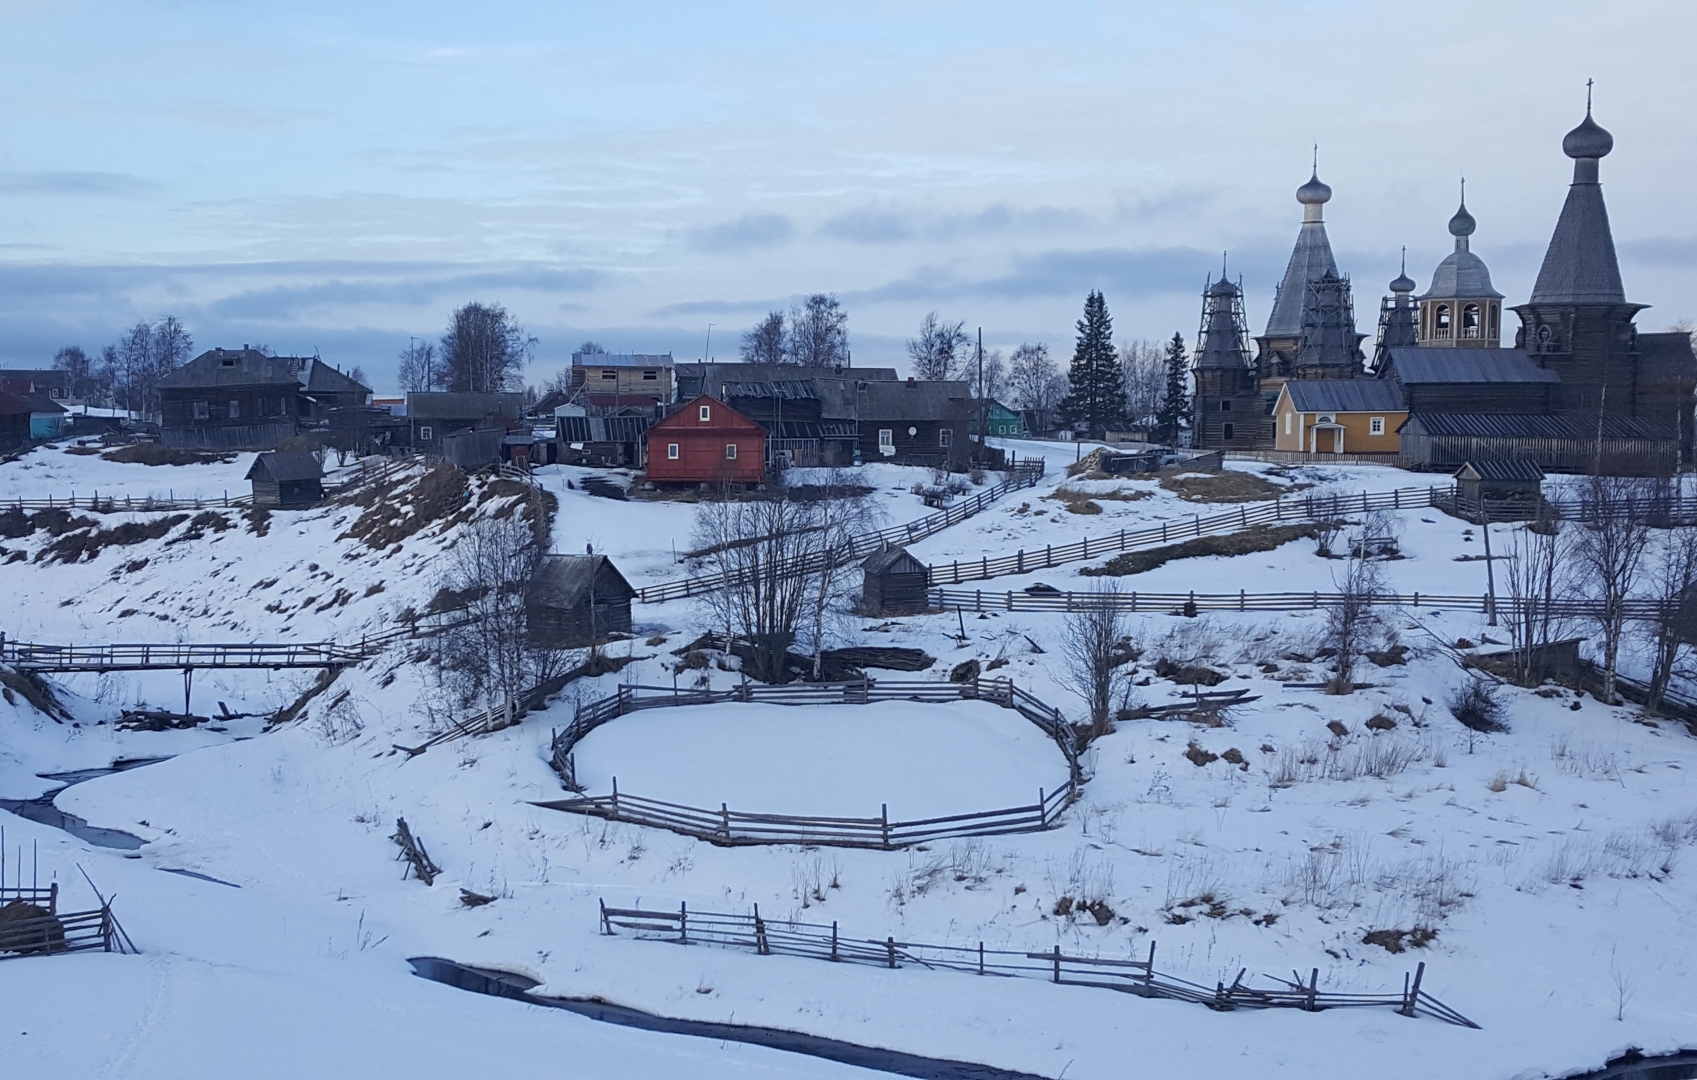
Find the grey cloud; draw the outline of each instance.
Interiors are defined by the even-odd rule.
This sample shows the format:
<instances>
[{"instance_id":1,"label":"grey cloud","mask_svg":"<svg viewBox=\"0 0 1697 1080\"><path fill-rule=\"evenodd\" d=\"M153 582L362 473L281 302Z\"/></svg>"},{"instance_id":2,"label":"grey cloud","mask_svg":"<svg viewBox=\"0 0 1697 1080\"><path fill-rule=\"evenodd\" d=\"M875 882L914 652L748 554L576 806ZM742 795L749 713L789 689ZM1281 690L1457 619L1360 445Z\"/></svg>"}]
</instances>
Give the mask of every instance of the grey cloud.
<instances>
[{"instance_id":1,"label":"grey cloud","mask_svg":"<svg viewBox=\"0 0 1697 1080\"><path fill-rule=\"evenodd\" d=\"M1659 237L1620 242L1619 246L1622 254L1632 262L1655 265L1689 268L1697 265L1697 238L1687 237Z\"/></svg>"},{"instance_id":2,"label":"grey cloud","mask_svg":"<svg viewBox=\"0 0 1697 1080\"><path fill-rule=\"evenodd\" d=\"M1096 218L1082 211L1059 207L1014 208L1005 203L994 203L973 213L933 215L885 207L871 206L845 212L828 219L819 229L819 235L860 244L889 244L920 240L941 242L971 235L998 234L1020 231L1053 231L1086 228L1098 223Z\"/></svg>"},{"instance_id":3,"label":"grey cloud","mask_svg":"<svg viewBox=\"0 0 1697 1080\"><path fill-rule=\"evenodd\" d=\"M306 308L371 304L423 305L444 297L471 299L474 293L488 294L492 290L579 292L594 289L600 276L591 271L535 269L463 274L447 276L358 281L335 279L297 286L281 285L247 291L214 301L203 310L216 317L278 322L294 319Z\"/></svg>"},{"instance_id":4,"label":"grey cloud","mask_svg":"<svg viewBox=\"0 0 1697 1080\"><path fill-rule=\"evenodd\" d=\"M780 214L751 212L734 219L695 229L688 234L688 243L696 250L711 254L738 254L779 246L793 239L797 231L793 221Z\"/></svg>"},{"instance_id":5,"label":"grey cloud","mask_svg":"<svg viewBox=\"0 0 1697 1080\"><path fill-rule=\"evenodd\" d=\"M934 299L1018 299L1081 294L1092 288L1138 293L1200 290L1201 283L1218 256L1185 246L1143 249L1106 248L1083 250L1056 250L1014 257L1010 271L991 278L965 279L935 267L922 267L906 277L870 290L850 294L845 300L929 302Z\"/></svg>"},{"instance_id":6,"label":"grey cloud","mask_svg":"<svg viewBox=\"0 0 1697 1080\"><path fill-rule=\"evenodd\" d=\"M665 305L654 310L654 314L661 316L760 314L786 307L789 301L761 300L696 300Z\"/></svg>"},{"instance_id":7,"label":"grey cloud","mask_svg":"<svg viewBox=\"0 0 1697 1080\"><path fill-rule=\"evenodd\" d=\"M135 195L155 190L159 185L146 179L128 174L94 171L0 171L0 193L92 196Z\"/></svg>"}]
</instances>

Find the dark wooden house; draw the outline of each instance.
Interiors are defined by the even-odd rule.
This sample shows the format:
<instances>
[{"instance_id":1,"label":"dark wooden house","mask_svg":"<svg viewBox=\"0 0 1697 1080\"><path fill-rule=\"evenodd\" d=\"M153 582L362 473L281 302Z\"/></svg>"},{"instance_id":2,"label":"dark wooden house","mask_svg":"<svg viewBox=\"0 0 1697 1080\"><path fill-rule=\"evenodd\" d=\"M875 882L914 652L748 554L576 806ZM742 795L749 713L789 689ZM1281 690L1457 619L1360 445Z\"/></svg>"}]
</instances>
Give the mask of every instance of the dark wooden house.
<instances>
[{"instance_id":1,"label":"dark wooden house","mask_svg":"<svg viewBox=\"0 0 1697 1080\"><path fill-rule=\"evenodd\" d=\"M32 409L29 402L17 394L0 391L0 452L16 450L29 444Z\"/></svg>"},{"instance_id":2,"label":"dark wooden house","mask_svg":"<svg viewBox=\"0 0 1697 1080\"><path fill-rule=\"evenodd\" d=\"M506 431L517 428L523 413L523 395L518 393L409 392L407 396L406 412L409 446L430 453L442 453L441 441L452 434L473 429L500 430L503 438ZM499 447L501 439L497 438L493 445ZM489 455L492 461L498 450Z\"/></svg>"},{"instance_id":3,"label":"dark wooden house","mask_svg":"<svg viewBox=\"0 0 1697 1080\"><path fill-rule=\"evenodd\" d=\"M1543 469L1534 460L1488 460L1476 462L1469 461L1454 473L1457 514L1472 520L1485 513L1492 521L1530 520L1536 516L1542 504L1542 482L1545 476Z\"/></svg>"},{"instance_id":4,"label":"dark wooden house","mask_svg":"<svg viewBox=\"0 0 1697 1080\"><path fill-rule=\"evenodd\" d=\"M943 467L963 467L971 452L968 384L963 381L923 381L910 378L902 382L868 382L855 384L854 392L859 429L859 448L862 462L882 461Z\"/></svg>"},{"instance_id":5,"label":"dark wooden house","mask_svg":"<svg viewBox=\"0 0 1697 1080\"><path fill-rule=\"evenodd\" d=\"M252 482L254 506L265 508L288 508L314 505L324 498L321 463L315 454L304 452L281 452L259 453L245 478Z\"/></svg>"},{"instance_id":6,"label":"dark wooden house","mask_svg":"<svg viewBox=\"0 0 1697 1080\"><path fill-rule=\"evenodd\" d=\"M1609 475L1658 477L1674 473L1681 448L1677 432L1650 421L1624 417L1576 420L1567 417L1512 414L1414 413L1400 428L1400 462L1405 468L1453 471L1468 463L1523 461L1536 463L1544 472L1586 473L1597 469Z\"/></svg>"},{"instance_id":7,"label":"dark wooden house","mask_svg":"<svg viewBox=\"0 0 1697 1080\"><path fill-rule=\"evenodd\" d=\"M576 648L604 641L614 634L629 634L632 625L631 602L637 593L605 555L544 555L531 581L526 600L528 630L533 644L544 648Z\"/></svg>"},{"instance_id":8,"label":"dark wooden house","mask_svg":"<svg viewBox=\"0 0 1697 1080\"><path fill-rule=\"evenodd\" d=\"M303 426L327 425L339 410L363 410L370 397L370 389L315 357L273 357L245 345L240 350L216 348L202 354L160 380L161 442L166 446L219 449L268 449L301 432Z\"/></svg>"},{"instance_id":9,"label":"dark wooden house","mask_svg":"<svg viewBox=\"0 0 1697 1080\"><path fill-rule=\"evenodd\" d=\"M654 483L727 483L758 484L764 479L767 432L763 427L712 396L700 395L646 429L647 480Z\"/></svg>"},{"instance_id":10,"label":"dark wooden house","mask_svg":"<svg viewBox=\"0 0 1697 1080\"><path fill-rule=\"evenodd\" d=\"M901 546L884 548L868 557L861 563L864 575L862 602L863 614L883 616L922 613L929 608L928 587L928 568Z\"/></svg>"}]
</instances>

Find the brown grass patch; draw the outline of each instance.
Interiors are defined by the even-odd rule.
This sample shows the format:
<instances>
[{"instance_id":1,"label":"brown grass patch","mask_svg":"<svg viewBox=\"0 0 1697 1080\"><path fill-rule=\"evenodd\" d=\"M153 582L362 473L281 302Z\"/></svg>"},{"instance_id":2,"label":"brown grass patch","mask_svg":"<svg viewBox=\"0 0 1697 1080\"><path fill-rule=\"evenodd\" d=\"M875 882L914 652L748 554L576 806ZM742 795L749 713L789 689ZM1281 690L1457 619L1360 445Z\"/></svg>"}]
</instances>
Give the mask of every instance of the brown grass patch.
<instances>
[{"instance_id":1,"label":"brown grass patch","mask_svg":"<svg viewBox=\"0 0 1697 1080\"><path fill-rule=\"evenodd\" d=\"M1424 948L1437 937L1437 932L1434 928L1417 926L1414 930L1387 929L1367 931L1362 940L1364 944L1377 945L1394 954L1400 954L1407 948Z\"/></svg>"},{"instance_id":2,"label":"brown grass patch","mask_svg":"<svg viewBox=\"0 0 1697 1080\"><path fill-rule=\"evenodd\" d=\"M1169 470L1163 470L1159 477L1159 486L1186 501L1213 503L1231 503L1274 499L1299 489L1295 486L1277 485L1253 473L1225 471L1215 474L1202 474L1187 472L1182 466Z\"/></svg>"},{"instance_id":3,"label":"brown grass patch","mask_svg":"<svg viewBox=\"0 0 1697 1080\"><path fill-rule=\"evenodd\" d=\"M1228 556L1270 551L1298 539L1314 537L1318 530L1314 524L1282 526L1260 526L1233 533L1200 537L1176 544L1118 555L1099 568L1083 568L1079 573L1092 576L1122 576L1150 571L1176 559L1209 556Z\"/></svg>"},{"instance_id":4,"label":"brown grass patch","mask_svg":"<svg viewBox=\"0 0 1697 1080\"><path fill-rule=\"evenodd\" d=\"M338 539L351 538L361 540L371 549L380 550L410 538L431 525L470 512L468 477L463 471L447 462L440 462L414 481L388 490L372 488L360 493L360 502L368 507Z\"/></svg>"},{"instance_id":5,"label":"brown grass patch","mask_svg":"<svg viewBox=\"0 0 1697 1080\"><path fill-rule=\"evenodd\" d=\"M132 463L153 466L178 466L227 462L235 460L236 455L208 453L176 448L167 448L158 443L142 442L128 445L107 451L101 455L104 460L122 463Z\"/></svg>"},{"instance_id":6,"label":"brown grass patch","mask_svg":"<svg viewBox=\"0 0 1697 1080\"><path fill-rule=\"evenodd\" d=\"M95 527L65 534L36 554L35 562L75 562L96 557L105 546L128 546L164 537L177 526L188 520L188 514L175 514L145 522L128 522L108 531Z\"/></svg>"},{"instance_id":7,"label":"brown grass patch","mask_svg":"<svg viewBox=\"0 0 1697 1080\"><path fill-rule=\"evenodd\" d=\"M1085 515L1095 515L1103 512L1101 501L1131 502L1152 497L1151 491L1137 491L1113 490L1102 492L1089 492L1072 489L1063 485L1042 496L1043 499L1061 502L1070 513Z\"/></svg>"}]
</instances>

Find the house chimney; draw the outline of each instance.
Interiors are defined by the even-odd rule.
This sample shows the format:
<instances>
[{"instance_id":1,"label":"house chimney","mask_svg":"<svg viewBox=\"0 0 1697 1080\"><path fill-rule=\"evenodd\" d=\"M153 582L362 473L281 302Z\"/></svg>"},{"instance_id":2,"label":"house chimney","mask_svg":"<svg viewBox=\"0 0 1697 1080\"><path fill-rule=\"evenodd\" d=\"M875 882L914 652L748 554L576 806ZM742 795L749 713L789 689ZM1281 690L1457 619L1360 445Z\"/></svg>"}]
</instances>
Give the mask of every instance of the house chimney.
<instances>
[{"instance_id":1,"label":"house chimney","mask_svg":"<svg viewBox=\"0 0 1697 1080\"><path fill-rule=\"evenodd\" d=\"M916 378L912 376L909 376L906 381L907 388L916 388Z\"/></svg>"}]
</instances>

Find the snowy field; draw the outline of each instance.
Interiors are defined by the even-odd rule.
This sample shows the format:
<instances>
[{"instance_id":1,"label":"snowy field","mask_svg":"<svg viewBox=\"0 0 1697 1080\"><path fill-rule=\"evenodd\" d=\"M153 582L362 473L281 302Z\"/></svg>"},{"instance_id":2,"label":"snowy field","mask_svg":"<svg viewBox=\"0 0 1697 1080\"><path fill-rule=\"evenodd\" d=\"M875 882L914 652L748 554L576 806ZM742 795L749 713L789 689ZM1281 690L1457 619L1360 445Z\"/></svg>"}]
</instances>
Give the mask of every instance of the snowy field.
<instances>
[{"instance_id":1,"label":"snowy field","mask_svg":"<svg viewBox=\"0 0 1697 1080\"><path fill-rule=\"evenodd\" d=\"M576 747L577 778L593 795L607 792L615 775L621 792L699 808L728 807L745 812L876 818L885 804L891 820L907 820L1035 805L1040 788L1052 791L1065 785L1067 762L1050 739L1016 712L976 701L938 705L892 702L868 706L716 705L645 710L598 729Z\"/></svg>"},{"instance_id":2,"label":"snowy field","mask_svg":"<svg viewBox=\"0 0 1697 1080\"><path fill-rule=\"evenodd\" d=\"M424 954L530 974L548 995L593 996L671 1016L759 1024L1069 1079L1123 1077L1130 1067L1191 1076L1513 1080L1574 1074L1635 1047L1657 1054L1697 1044L1697 741L1682 726L1554 688L1505 690L1508 732L1471 735L1444 706L1462 680L1454 643L1504 636L1473 613L1397 610L1391 626L1410 651L1404 665L1358 669L1369 688L1341 698L1283 685L1323 680L1320 615L1130 616L1127 631L1142 649L1131 704L1171 702L1190 689L1154 675L1159 658L1203 664L1259 698L1218 727L1126 720L1086 752L1084 794L1053 831L892 851L727 847L533 806L565 795L546 761L550 730L622 683L671 685L675 650L711 625L697 602L639 605L623 671L580 682L515 728L408 756L395 752L457 716L431 669L405 647L346 672L295 721L266 733L257 719L186 732L116 732L111 721L133 702L181 706L175 674L72 676L58 681L73 720L53 721L16 696L0 701L0 798L28 798L53 786L34 774L104 766L115 758L175 755L171 760L78 784L57 797L59 808L148 841L132 858L1 813L12 857L39 841L40 865L83 907L82 866L108 895L142 953L0 960L0 1057L8 1077L347 1076L557 1072L602 1077L871 1075L862 1070L719 1042L646 1034L432 984L411 975L405 958ZM265 536L234 511L226 530L188 528L70 562L39 557L55 537L0 538L8 636L45 641L356 639L430 603L454 529L433 524L374 545L354 534L360 507L273 513ZM703 805L794 813L903 814L1026 803L1065 776L1058 752L1015 713L963 706L709 707L632 713L596 731L577 750L587 786ZM1322 989L1391 993L1424 960L1427 990L1483 1026L1475 1031L1379 1010L1225 1012L1083 988L908 968L895 971L599 936L600 902L839 922L847 935L1131 958L1158 941L1162 971L1205 984L1319 968ZM924 680L973 658L1080 720L1083 705L1063 682L1062 615L993 613L868 620L838 613L830 644L916 646L939 658ZM1045 498L1065 481L1053 458L1048 478L914 549L932 562L1226 509L1128 480L1151 494L1080 516ZM562 504L552 533L557 550L607 552L635 582L678 577L692 506L591 499L562 468L543 472ZM1301 540L1267 553L1177 560L1119 585L1148 591L1329 589L1339 565ZM1398 514L1404 558L1382 566L1392 589L1482 593L1479 529L1426 509ZM197 675L195 709L270 710L296 700L312 673L224 672ZM1429 478L1369 467L1282 470L1242 466L1279 484L1388 491ZM403 815L445 871L432 888L402 877L389 836ZM1091 561L981 584L998 592L1035 582L1089 589ZM875 484L892 520L925 510L893 474ZM1436 936L1396 955L1364 936L1419 927ZM1111 920L1055 914L1060 899L1103 901ZM742 676L713 666L681 675L728 689ZM506 502L473 489L468 504L495 514ZM497 898L475 909L460 903L461 887ZM1633 641L1625 667L1643 675L1644 649ZM137 467L137 495L164 470ZM0 468L3 486L39 453ZM1501 554L1517 527L1492 527Z\"/></svg>"}]
</instances>

